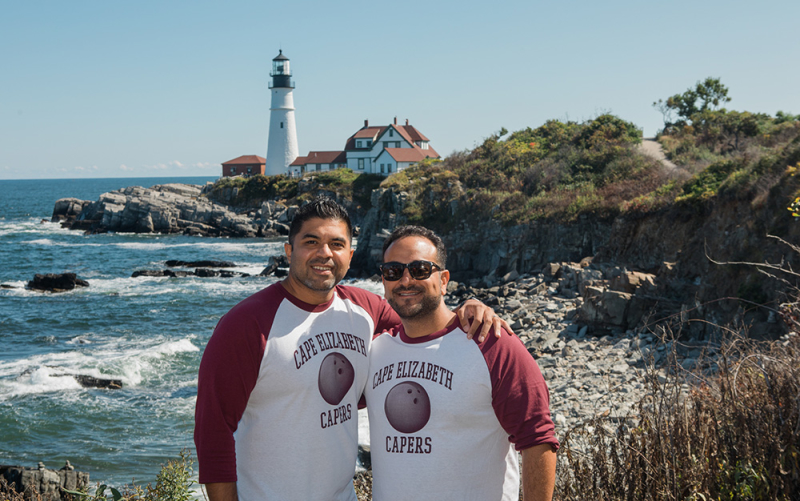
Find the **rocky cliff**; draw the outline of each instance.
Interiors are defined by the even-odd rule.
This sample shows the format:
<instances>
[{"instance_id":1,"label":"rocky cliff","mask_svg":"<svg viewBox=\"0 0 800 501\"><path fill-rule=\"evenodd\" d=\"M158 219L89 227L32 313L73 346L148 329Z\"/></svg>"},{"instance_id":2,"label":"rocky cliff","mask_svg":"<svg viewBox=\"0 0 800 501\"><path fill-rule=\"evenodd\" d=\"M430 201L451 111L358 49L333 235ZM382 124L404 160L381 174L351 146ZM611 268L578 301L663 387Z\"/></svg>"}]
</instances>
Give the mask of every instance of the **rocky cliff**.
<instances>
[{"instance_id":1,"label":"rocky cliff","mask_svg":"<svg viewBox=\"0 0 800 501\"><path fill-rule=\"evenodd\" d=\"M166 184L146 188L135 186L102 194L96 202L85 201L72 198L60 199L55 203L52 220L72 229L79 229L94 233L110 232L165 233L180 233L190 235L244 237L288 235L288 225L296 208L271 201L264 202L257 208L236 209L210 200L201 196L202 190L199 186L180 184Z\"/></svg>"},{"instance_id":2,"label":"rocky cliff","mask_svg":"<svg viewBox=\"0 0 800 501\"><path fill-rule=\"evenodd\" d=\"M733 321L758 324L757 333L777 329L776 314L787 290L787 284L759 272L755 266L743 264L722 264L729 262L777 263L795 269L800 268L800 256L786 243L767 235L774 235L788 242L800 242L800 229L781 202L790 197L787 192L757 199L717 199L689 205L674 205L667 209L648 213L629 213L609 220L583 215L573 223L541 221L523 225L503 226L491 221L459 220L452 231L442 235L448 248L448 267L455 279L480 287L492 287L522 274L535 274L551 263L576 263L563 269L575 275L573 289L567 281L567 293L579 295L588 303L585 321L617 328L631 328L649 313L658 319L672 316L685 320L696 320L692 329L700 335L706 330L707 323L720 324ZM402 211L409 204L409 194L388 189L373 191L372 208L365 217L352 268L353 273L373 274L380 260L383 241L395 226L407 223ZM644 273L653 284L627 292L610 284L616 277L633 271ZM577 287L591 279L591 271L596 272L597 287ZM617 321L604 307L613 304L620 312Z\"/></svg>"}]
</instances>

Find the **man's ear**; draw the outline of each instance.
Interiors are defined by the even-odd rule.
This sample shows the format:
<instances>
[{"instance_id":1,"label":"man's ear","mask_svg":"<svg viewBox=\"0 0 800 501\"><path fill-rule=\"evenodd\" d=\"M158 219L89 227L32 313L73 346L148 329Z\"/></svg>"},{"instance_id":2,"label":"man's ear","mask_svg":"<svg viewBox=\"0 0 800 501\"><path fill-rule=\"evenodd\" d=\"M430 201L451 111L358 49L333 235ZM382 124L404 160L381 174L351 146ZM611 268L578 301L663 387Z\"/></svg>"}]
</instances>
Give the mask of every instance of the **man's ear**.
<instances>
[{"instance_id":1,"label":"man's ear","mask_svg":"<svg viewBox=\"0 0 800 501\"><path fill-rule=\"evenodd\" d=\"M449 270L444 270L440 272L441 280L441 293L443 296L447 294L447 284L449 283L450 279L450 275Z\"/></svg>"},{"instance_id":2,"label":"man's ear","mask_svg":"<svg viewBox=\"0 0 800 501\"><path fill-rule=\"evenodd\" d=\"M291 262L292 246L289 242L284 244L284 249L286 256L289 261L290 264Z\"/></svg>"}]
</instances>

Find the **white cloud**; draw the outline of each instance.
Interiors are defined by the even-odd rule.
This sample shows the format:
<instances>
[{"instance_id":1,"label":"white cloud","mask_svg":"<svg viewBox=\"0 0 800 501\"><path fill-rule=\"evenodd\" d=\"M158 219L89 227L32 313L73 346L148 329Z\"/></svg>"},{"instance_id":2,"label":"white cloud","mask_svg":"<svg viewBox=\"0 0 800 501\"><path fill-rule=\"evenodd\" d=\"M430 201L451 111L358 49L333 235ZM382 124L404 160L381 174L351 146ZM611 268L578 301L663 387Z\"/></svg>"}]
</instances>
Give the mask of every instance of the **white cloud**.
<instances>
[{"instance_id":1,"label":"white cloud","mask_svg":"<svg viewBox=\"0 0 800 501\"><path fill-rule=\"evenodd\" d=\"M125 171L130 171L134 170L133 168L126 166L128 165L122 164L121 164L119 168L120 170Z\"/></svg>"},{"instance_id":2,"label":"white cloud","mask_svg":"<svg viewBox=\"0 0 800 501\"><path fill-rule=\"evenodd\" d=\"M209 162L198 162L188 165L178 160L173 160L171 161L148 165L142 165L144 169L160 171L171 170L191 171L193 173L199 170L205 170L204 174L211 170L220 169L222 164ZM121 165L120 170L134 170L132 169Z\"/></svg>"}]
</instances>

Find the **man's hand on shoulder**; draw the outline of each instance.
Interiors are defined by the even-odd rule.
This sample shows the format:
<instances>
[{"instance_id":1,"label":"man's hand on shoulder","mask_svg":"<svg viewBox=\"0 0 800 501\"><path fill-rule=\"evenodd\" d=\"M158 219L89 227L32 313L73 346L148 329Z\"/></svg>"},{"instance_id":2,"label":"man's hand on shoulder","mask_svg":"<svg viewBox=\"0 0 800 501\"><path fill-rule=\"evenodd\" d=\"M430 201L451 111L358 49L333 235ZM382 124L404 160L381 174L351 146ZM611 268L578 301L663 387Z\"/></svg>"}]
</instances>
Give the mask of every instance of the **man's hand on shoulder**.
<instances>
[{"instance_id":1,"label":"man's hand on shoulder","mask_svg":"<svg viewBox=\"0 0 800 501\"><path fill-rule=\"evenodd\" d=\"M513 335L510 325L506 321L496 314L492 308L475 299L469 299L455 310L462 328L467 334L468 339L472 339L477 332L479 341L483 342L491 330L497 338L501 337L503 328Z\"/></svg>"}]
</instances>

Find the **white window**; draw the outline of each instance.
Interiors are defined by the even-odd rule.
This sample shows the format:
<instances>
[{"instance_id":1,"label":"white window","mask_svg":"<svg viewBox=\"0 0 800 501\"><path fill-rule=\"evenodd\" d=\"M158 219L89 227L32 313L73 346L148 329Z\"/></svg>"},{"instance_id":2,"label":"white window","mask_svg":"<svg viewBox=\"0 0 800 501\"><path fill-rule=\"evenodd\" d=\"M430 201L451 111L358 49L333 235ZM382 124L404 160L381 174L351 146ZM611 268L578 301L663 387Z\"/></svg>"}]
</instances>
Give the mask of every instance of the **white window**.
<instances>
[{"instance_id":1,"label":"white window","mask_svg":"<svg viewBox=\"0 0 800 501\"><path fill-rule=\"evenodd\" d=\"M367 147L371 147L372 145L372 140L367 140L366 143L367 143L366 145Z\"/></svg>"},{"instance_id":2,"label":"white window","mask_svg":"<svg viewBox=\"0 0 800 501\"><path fill-rule=\"evenodd\" d=\"M320 164L316 164L315 169L317 171L321 171L321 169L322 165Z\"/></svg>"},{"instance_id":3,"label":"white window","mask_svg":"<svg viewBox=\"0 0 800 501\"><path fill-rule=\"evenodd\" d=\"M365 159L362 158L358 159L358 168L359 170L363 170L364 168L364 160Z\"/></svg>"},{"instance_id":4,"label":"white window","mask_svg":"<svg viewBox=\"0 0 800 501\"><path fill-rule=\"evenodd\" d=\"M380 172L383 173L385 172L385 164L380 164L380 170L381 168Z\"/></svg>"},{"instance_id":5,"label":"white window","mask_svg":"<svg viewBox=\"0 0 800 501\"><path fill-rule=\"evenodd\" d=\"M398 141L394 143L396 148L400 148L401 146L401 142Z\"/></svg>"},{"instance_id":6,"label":"white window","mask_svg":"<svg viewBox=\"0 0 800 501\"><path fill-rule=\"evenodd\" d=\"M387 165L388 169L388 173L391 173L392 171L392 164L390 163L388 164Z\"/></svg>"},{"instance_id":7,"label":"white window","mask_svg":"<svg viewBox=\"0 0 800 501\"><path fill-rule=\"evenodd\" d=\"M393 129L390 128L389 132L389 136L392 137L393 137Z\"/></svg>"},{"instance_id":8,"label":"white window","mask_svg":"<svg viewBox=\"0 0 800 501\"><path fill-rule=\"evenodd\" d=\"M356 142L356 148L361 148L362 146L362 141L358 140Z\"/></svg>"}]
</instances>

